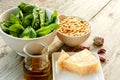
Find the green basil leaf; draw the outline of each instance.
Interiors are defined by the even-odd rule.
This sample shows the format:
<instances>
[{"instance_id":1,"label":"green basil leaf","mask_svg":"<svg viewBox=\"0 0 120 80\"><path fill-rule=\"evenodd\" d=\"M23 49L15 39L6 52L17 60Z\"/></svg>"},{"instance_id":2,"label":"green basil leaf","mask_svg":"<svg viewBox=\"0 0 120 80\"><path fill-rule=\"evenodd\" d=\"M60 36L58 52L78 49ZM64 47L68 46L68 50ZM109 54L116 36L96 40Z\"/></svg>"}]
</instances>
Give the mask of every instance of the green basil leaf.
<instances>
[{"instance_id":1,"label":"green basil leaf","mask_svg":"<svg viewBox=\"0 0 120 80\"><path fill-rule=\"evenodd\" d=\"M52 14L50 18L51 19L46 22L45 23L44 25L46 26L52 23L56 23L57 19L58 12L55 10Z\"/></svg>"},{"instance_id":2,"label":"green basil leaf","mask_svg":"<svg viewBox=\"0 0 120 80\"><path fill-rule=\"evenodd\" d=\"M58 12L55 10L51 16L50 20L52 24L53 23L56 23Z\"/></svg>"},{"instance_id":3,"label":"green basil leaf","mask_svg":"<svg viewBox=\"0 0 120 80\"><path fill-rule=\"evenodd\" d=\"M45 22L48 22L49 20L48 16L45 10Z\"/></svg>"},{"instance_id":4,"label":"green basil leaf","mask_svg":"<svg viewBox=\"0 0 120 80\"><path fill-rule=\"evenodd\" d=\"M5 26L2 26L2 30L6 33L9 34L9 28Z\"/></svg>"},{"instance_id":5,"label":"green basil leaf","mask_svg":"<svg viewBox=\"0 0 120 80\"><path fill-rule=\"evenodd\" d=\"M40 17L40 22L42 27L45 23L45 14L46 16L45 12L46 13L45 9L40 9L39 15Z\"/></svg>"},{"instance_id":6,"label":"green basil leaf","mask_svg":"<svg viewBox=\"0 0 120 80\"><path fill-rule=\"evenodd\" d=\"M29 4L24 3L22 2L18 7L21 9L24 14L28 13L26 14L31 13L32 13L34 9L35 7L36 9L36 6Z\"/></svg>"},{"instance_id":7,"label":"green basil leaf","mask_svg":"<svg viewBox=\"0 0 120 80\"><path fill-rule=\"evenodd\" d=\"M10 35L15 37L19 37L19 34L14 32L10 31Z\"/></svg>"},{"instance_id":8,"label":"green basil leaf","mask_svg":"<svg viewBox=\"0 0 120 80\"><path fill-rule=\"evenodd\" d=\"M8 20L1 22L0 21L0 25L2 29L5 33L9 34L9 27L15 23L11 22L13 21Z\"/></svg>"},{"instance_id":9,"label":"green basil leaf","mask_svg":"<svg viewBox=\"0 0 120 80\"><path fill-rule=\"evenodd\" d=\"M7 27L3 25L1 25L2 29L5 33L9 34L9 30L8 27Z\"/></svg>"},{"instance_id":10,"label":"green basil leaf","mask_svg":"<svg viewBox=\"0 0 120 80\"><path fill-rule=\"evenodd\" d=\"M51 24L47 26L42 27L36 31L37 35L40 36L44 36L50 33L54 30L60 27L59 26L59 25L54 23L52 24Z\"/></svg>"},{"instance_id":11,"label":"green basil leaf","mask_svg":"<svg viewBox=\"0 0 120 80\"><path fill-rule=\"evenodd\" d=\"M10 21L12 21L14 23L19 23L19 19L13 14L10 14Z\"/></svg>"},{"instance_id":12,"label":"green basil leaf","mask_svg":"<svg viewBox=\"0 0 120 80\"><path fill-rule=\"evenodd\" d=\"M25 39L29 39L29 36L24 36L23 38Z\"/></svg>"},{"instance_id":13,"label":"green basil leaf","mask_svg":"<svg viewBox=\"0 0 120 80\"><path fill-rule=\"evenodd\" d=\"M10 35L13 35L14 37L13 33L15 33L17 36L18 38L23 31L24 31L24 27L20 24L14 24L9 27ZM11 34L11 33L12 33L13 34Z\"/></svg>"},{"instance_id":14,"label":"green basil leaf","mask_svg":"<svg viewBox=\"0 0 120 80\"><path fill-rule=\"evenodd\" d=\"M35 10L33 13L33 18L32 23L32 27L36 30L41 27L38 25L40 24L39 19L39 14L38 10Z\"/></svg>"},{"instance_id":15,"label":"green basil leaf","mask_svg":"<svg viewBox=\"0 0 120 80\"><path fill-rule=\"evenodd\" d=\"M28 15L23 18L23 25L26 29L27 26L31 26L32 25L33 15L31 14Z\"/></svg>"},{"instance_id":16,"label":"green basil leaf","mask_svg":"<svg viewBox=\"0 0 120 80\"><path fill-rule=\"evenodd\" d=\"M22 12L18 7L17 11L17 15L16 16L19 20L20 24L22 24L23 14Z\"/></svg>"},{"instance_id":17,"label":"green basil leaf","mask_svg":"<svg viewBox=\"0 0 120 80\"><path fill-rule=\"evenodd\" d=\"M36 38L37 35L36 34L35 30L30 26L28 26L23 32L20 37L23 38L27 38L25 37L30 38Z\"/></svg>"},{"instance_id":18,"label":"green basil leaf","mask_svg":"<svg viewBox=\"0 0 120 80\"><path fill-rule=\"evenodd\" d=\"M3 21L1 24L9 28L10 26L14 24L15 23L9 20L5 20L7 21Z\"/></svg>"}]
</instances>

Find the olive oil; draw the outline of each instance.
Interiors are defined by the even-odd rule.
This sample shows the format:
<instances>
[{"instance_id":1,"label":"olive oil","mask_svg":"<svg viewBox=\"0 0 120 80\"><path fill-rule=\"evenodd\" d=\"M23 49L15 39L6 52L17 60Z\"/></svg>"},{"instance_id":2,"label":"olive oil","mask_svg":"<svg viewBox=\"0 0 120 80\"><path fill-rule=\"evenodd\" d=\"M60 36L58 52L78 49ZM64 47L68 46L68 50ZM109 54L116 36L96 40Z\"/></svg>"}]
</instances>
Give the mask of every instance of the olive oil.
<instances>
[{"instance_id":1,"label":"olive oil","mask_svg":"<svg viewBox=\"0 0 120 80\"><path fill-rule=\"evenodd\" d=\"M50 69L50 63L47 62L47 63L38 58L33 58L31 61L30 65L29 66L24 63L26 62L23 62L24 76L25 80L50 80L50 75L51 77L50 72L51 72Z\"/></svg>"}]
</instances>

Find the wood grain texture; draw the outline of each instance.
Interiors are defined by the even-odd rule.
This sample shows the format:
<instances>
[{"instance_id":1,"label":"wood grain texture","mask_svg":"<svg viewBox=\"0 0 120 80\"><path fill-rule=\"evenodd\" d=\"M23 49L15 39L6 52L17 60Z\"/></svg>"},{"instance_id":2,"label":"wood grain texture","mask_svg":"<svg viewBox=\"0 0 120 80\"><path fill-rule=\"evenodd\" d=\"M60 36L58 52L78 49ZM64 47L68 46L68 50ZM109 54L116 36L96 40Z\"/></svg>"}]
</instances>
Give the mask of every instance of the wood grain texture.
<instances>
[{"instance_id":1,"label":"wood grain texture","mask_svg":"<svg viewBox=\"0 0 120 80\"><path fill-rule=\"evenodd\" d=\"M42 6L49 8L53 10L56 10L54 9L58 10L60 15L62 14L67 15L74 16L78 16L85 19L85 20L89 20L99 12L100 12L102 8L106 6L111 0L34 0L33 3L37 5Z\"/></svg>"},{"instance_id":2,"label":"wood grain texture","mask_svg":"<svg viewBox=\"0 0 120 80\"><path fill-rule=\"evenodd\" d=\"M119 76L120 70L119 68L120 66L119 62L120 64L120 45L119 47L120 41L120 36L119 38L120 32L120 28L119 30L120 24L120 12L119 7L120 7L119 3L120 5L120 0L113 0L109 3L110 4L106 6L92 21L93 27L92 36L98 35L103 36L104 36L105 40L105 43L103 47L107 49L107 53L104 55L107 59L108 60L106 64L104 64L103 69L105 75L105 79L108 80L119 80ZM98 31L99 28L99 33Z\"/></svg>"},{"instance_id":3,"label":"wood grain texture","mask_svg":"<svg viewBox=\"0 0 120 80\"><path fill-rule=\"evenodd\" d=\"M104 71L105 80L119 80L119 75L120 71L119 66L120 68L120 45L119 47L120 41L120 36L119 38L120 32L120 28L119 30L120 24L120 5L120 0L22 0L24 2L26 2L49 8L52 10L57 10L59 13L59 15L63 14L73 16L78 16L84 19L89 21L92 28L91 34L87 41L81 45L90 46L90 50L95 53L101 48L105 48L107 51L106 53L101 56L103 56L108 60L104 63L102 63L103 73ZM23 77L23 73L22 66L23 58L19 56L7 46L3 39L0 36L0 80L24 80ZM6 10L19 4L21 1L21 0L17 0L17 3L16 0L0 0L0 13L1 13ZM105 41L104 45L101 47L97 47L92 44L93 43L93 39L95 36L99 36L104 37ZM55 38L54 42L53 43L50 47L50 54L60 48L63 44L58 38ZM62 48L66 47L67 46L63 46Z\"/></svg>"}]
</instances>

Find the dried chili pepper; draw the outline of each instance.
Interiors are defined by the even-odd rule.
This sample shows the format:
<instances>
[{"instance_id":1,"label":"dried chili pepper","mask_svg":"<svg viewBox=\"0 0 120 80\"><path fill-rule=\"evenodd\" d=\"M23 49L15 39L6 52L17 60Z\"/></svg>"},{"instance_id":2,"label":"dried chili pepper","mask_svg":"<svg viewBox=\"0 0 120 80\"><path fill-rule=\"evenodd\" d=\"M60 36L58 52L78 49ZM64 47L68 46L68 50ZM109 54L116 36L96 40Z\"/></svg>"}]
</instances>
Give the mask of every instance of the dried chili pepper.
<instances>
[{"instance_id":1,"label":"dried chili pepper","mask_svg":"<svg viewBox=\"0 0 120 80\"><path fill-rule=\"evenodd\" d=\"M103 48L98 50L98 54L101 54L106 52L107 51Z\"/></svg>"},{"instance_id":2,"label":"dried chili pepper","mask_svg":"<svg viewBox=\"0 0 120 80\"><path fill-rule=\"evenodd\" d=\"M105 62L106 60L103 56L99 56L101 62Z\"/></svg>"}]
</instances>

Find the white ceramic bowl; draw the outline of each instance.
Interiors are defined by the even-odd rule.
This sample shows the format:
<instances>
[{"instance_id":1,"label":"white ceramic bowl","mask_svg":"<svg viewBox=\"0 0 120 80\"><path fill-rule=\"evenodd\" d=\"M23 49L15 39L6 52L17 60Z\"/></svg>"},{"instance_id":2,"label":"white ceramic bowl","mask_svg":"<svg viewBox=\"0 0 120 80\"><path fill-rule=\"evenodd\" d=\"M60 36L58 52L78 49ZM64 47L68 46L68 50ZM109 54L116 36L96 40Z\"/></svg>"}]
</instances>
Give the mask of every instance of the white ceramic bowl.
<instances>
[{"instance_id":1,"label":"white ceramic bowl","mask_svg":"<svg viewBox=\"0 0 120 80\"><path fill-rule=\"evenodd\" d=\"M4 40L9 47L18 52L21 52L22 54L24 45L30 42L43 42L47 44L48 46L51 42L52 44L52 40L53 41L56 34L56 30L51 33L47 35L42 37L34 38L27 40L20 38L14 37L7 34L3 31L2 30L0 26L0 35ZM12 13L16 14L16 12L17 8L12 8L10 9L9 9L1 14L0 17L0 21L1 21L5 20L9 18L10 13ZM47 9L46 8L46 12L49 18L50 18L50 17L53 12L51 10Z\"/></svg>"},{"instance_id":2,"label":"white ceramic bowl","mask_svg":"<svg viewBox=\"0 0 120 80\"><path fill-rule=\"evenodd\" d=\"M73 47L79 46L88 39L89 36L91 31L91 27L90 26L89 30L90 31L85 34L81 36L73 36L65 35L65 34L58 31L57 30L57 35L60 40L68 46ZM87 22L88 22L88 21L87 20ZM90 24L89 23L89 25L90 25Z\"/></svg>"},{"instance_id":3,"label":"white ceramic bowl","mask_svg":"<svg viewBox=\"0 0 120 80\"><path fill-rule=\"evenodd\" d=\"M62 34L64 33L57 32L57 35L60 40L68 46L73 47L79 46L80 45L84 42L86 41L90 34L90 32L89 32L86 34L82 36L69 36Z\"/></svg>"}]
</instances>

